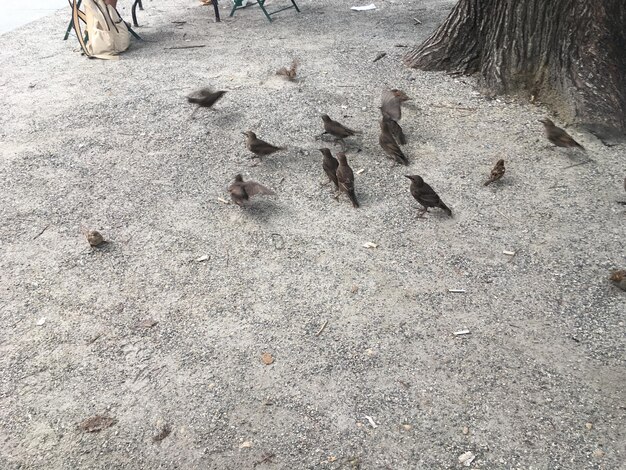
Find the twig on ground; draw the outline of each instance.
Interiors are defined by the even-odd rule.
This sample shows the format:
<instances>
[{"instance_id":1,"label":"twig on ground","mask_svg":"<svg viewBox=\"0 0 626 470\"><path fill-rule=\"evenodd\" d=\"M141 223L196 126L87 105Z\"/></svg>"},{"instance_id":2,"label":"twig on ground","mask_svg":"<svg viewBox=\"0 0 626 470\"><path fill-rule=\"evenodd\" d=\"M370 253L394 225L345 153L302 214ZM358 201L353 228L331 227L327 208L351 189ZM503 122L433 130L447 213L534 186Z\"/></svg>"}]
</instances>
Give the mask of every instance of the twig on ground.
<instances>
[{"instance_id":1,"label":"twig on ground","mask_svg":"<svg viewBox=\"0 0 626 470\"><path fill-rule=\"evenodd\" d=\"M176 46L166 47L163 49L171 49L169 50L178 49L184 49L201 48L206 47L206 44L201 44L199 45L194 45L180 46Z\"/></svg>"},{"instance_id":2,"label":"twig on ground","mask_svg":"<svg viewBox=\"0 0 626 470\"><path fill-rule=\"evenodd\" d=\"M323 324L319 330L315 335L317 337L319 337L326 327L328 323L328 320L326 320Z\"/></svg>"},{"instance_id":3,"label":"twig on ground","mask_svg":"<svg viewBox=\"0 0 626 470\"><path fill-rule=\"evenodd\" d=\"M43 229L32 238L34 240L38 238L40 236L49 228L50 224L47 224Z\"/></svg>"}]
</instances>

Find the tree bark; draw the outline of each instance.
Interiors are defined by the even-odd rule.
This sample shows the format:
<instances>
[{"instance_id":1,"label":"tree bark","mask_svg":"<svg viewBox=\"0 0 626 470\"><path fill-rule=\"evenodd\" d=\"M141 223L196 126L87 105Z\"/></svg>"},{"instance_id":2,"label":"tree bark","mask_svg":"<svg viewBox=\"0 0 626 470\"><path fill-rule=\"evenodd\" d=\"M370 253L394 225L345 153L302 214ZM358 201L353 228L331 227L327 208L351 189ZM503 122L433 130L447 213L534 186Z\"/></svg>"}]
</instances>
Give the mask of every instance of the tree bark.
<instances>
[{"instance_id":1,"label":"tree bark","mask_svg":"<svg viewBox=\"0 0 626 470\"><path fill-rule=\"evenodd\" d=\"M404 60L408 66L428 70L440 70L461 74L479 73L481 84L492 94L508 94L521 93L532 100L537 99L548 104L565 120L578 123L590 128L626 133L626 0L459 0L446 20L424 43L407 54Z\"/></svg>"}]
</instances>

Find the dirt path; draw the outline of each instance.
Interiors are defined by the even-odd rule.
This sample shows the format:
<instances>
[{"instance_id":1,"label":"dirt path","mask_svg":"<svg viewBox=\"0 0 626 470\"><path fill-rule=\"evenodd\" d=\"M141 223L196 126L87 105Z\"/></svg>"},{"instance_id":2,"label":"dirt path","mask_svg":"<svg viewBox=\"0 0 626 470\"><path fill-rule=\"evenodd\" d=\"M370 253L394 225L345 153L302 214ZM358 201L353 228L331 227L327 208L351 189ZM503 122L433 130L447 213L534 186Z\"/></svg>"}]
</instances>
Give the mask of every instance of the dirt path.
<instances>
[{"instance_id":1,"label":"dirt path","mask_svg":"<svg viewBox=\"0 0 626 470\"><path fill-rule=\"evenodd\" d=\"M461 467L457 457L470 450L475 456L472 469L618 468L626 460L624 343L626 295L607 282L609 270L625 266L626 213L622 207L625 145L608 148L589 136L572 132L588 149L593 162L566 169L586 156L547 149L539 120L547 110L508 100L487 101L475 89L473 80L405 69L399 61L406 47L426 37L451 9L453 1L376 2L377 11L355 13L342 1L298 1L303 13L283 12L270 25L255 6L227 19L227 2L222 2L223 24L212 24L209 10L189 1L147 2L138 31L145 39L116 62L90 61L78 55L76 40L62 42L65 13L0 37L0 308L0 468L213 469L437 469ZM323 185L319 135L322 112L364 132L348 155L355 171L359 211ZM403 112L410 168L393 166L378 147L378 100L384 87L399 87L416 99ZM278 196L258 200L246 211L219 202L231 178L240 172L276 190ZM423 220L416 219L418 206L409 193L408 173L422 175L454 211L453 220L436 210ZM229 91L214 111L192 113L183 96L207 83ZM253 166L241 135L245 129L289 150ZM116 418L116 424L97 433L84 433L76 425L96 413ZM90 250L80 233L81 225L99 228L110 242L104 249ZM298 56L303 80L289 84L272 73ZM504 180L485 188L482 184L500 154L508 166ZM147 318L159 322L150 329L136 325ZM159 442L152 440L168 426L172 432ZM171 50L166 47L198 44L207 47ZM267 351L275 360L267 367L260 358ZM388 55L373 63L379 51Z\"/></svg>"}]
</instances>

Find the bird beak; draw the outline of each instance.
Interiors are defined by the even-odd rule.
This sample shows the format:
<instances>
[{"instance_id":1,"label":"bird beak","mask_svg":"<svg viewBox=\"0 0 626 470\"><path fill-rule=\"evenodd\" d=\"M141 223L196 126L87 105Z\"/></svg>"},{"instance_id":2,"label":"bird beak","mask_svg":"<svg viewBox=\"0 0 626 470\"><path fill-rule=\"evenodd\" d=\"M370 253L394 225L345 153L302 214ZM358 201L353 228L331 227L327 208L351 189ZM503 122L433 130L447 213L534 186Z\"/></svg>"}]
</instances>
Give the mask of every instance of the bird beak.
<instances>
[{"instance_id":1,"label":"bird beak","mask_svg":"<svg viewBox=\"0 0 626 470\"><path fill-rule=\"evenodd\" d=\"M539 119L538 122L544 123L546 122L542 119Z\"/></svg>"},{"instance_id":2,"label":"bird beak","mask_svg":"<svg viewBox=\"0 0 626 470\"><path fill-rule=\"evenodd\" d=\"M404 175L405 177L411 180L412 180L412 176L410 175Z\"/></svg>"},{"instance_id":3,"label":"bird beak","mask_svg":"<svg viewBox=\"0 0 626 470\"><path fill-rule=\"evenodd\" d=\"M248 132L242 132L243 135L247 136L248 134Z\"/></svg>"}]
</instances>

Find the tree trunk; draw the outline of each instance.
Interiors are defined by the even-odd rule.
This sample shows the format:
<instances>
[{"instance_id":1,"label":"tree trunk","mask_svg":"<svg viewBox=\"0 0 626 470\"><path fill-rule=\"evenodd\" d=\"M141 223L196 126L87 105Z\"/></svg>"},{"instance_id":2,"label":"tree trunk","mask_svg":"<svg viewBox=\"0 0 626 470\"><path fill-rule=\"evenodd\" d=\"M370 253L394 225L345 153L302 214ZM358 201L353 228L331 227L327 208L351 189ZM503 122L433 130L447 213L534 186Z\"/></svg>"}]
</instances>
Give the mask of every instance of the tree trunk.
<instances>
[{"instance_id":1,"label":"tree trunk","mask_svg":"<svg viewBox=\"0 0 626 470\"><path fill-rule=\"evenodd\" d=\"M537 99L549 104L564 120L581 124L591 129L626 133L626 0L459 0L447 19L424 43L410 52L404 59L407 66L429 70L439 70L463 74L479 73L481 83L491 94L522 93L532 100Z\"/></svg>"}]
</instances>

